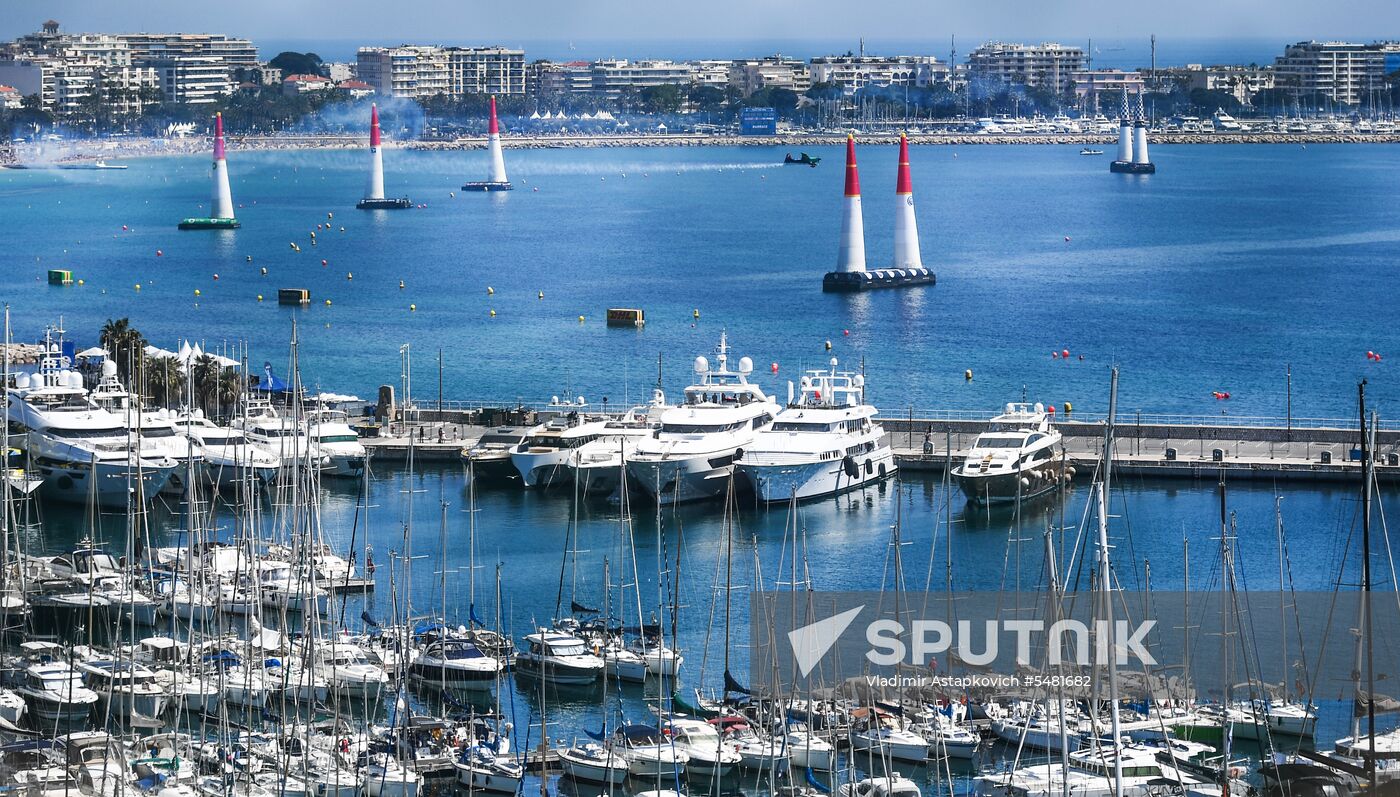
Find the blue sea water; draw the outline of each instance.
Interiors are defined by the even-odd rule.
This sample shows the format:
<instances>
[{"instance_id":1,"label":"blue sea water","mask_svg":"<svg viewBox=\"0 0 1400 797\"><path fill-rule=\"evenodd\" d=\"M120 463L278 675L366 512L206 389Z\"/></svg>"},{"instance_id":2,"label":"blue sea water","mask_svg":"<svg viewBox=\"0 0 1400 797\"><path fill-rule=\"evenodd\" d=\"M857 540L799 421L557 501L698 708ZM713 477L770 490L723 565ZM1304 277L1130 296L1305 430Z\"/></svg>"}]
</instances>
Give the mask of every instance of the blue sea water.
<instances>
[{"instance_id":1,"label":"blue sea water","mask_svg":"<svg viewBox=\"0 0 1400 797\"><path fill-rule=\"evenodd\" d=\"M1109 175L1103 158L1080 157L1074 147L915 147L913 159L925 261L940 274L934 288L856 296L822 295L819 279L834 261L841 200L840 151L819 147L820 168L783 168L778 148L510 151L512 194L449 195L484 171L484 153L387 152L388 186L427 207L394 213L355 212L366 161L363 152L231 152L230 166L243 229L229 233L176 232L175 222L208 206L207 162L202 158L137 159L127 171L0 171L0 239L6 243L0 295L12 307L17 339L32 340L60 317L80 345L92 344L103 320L127 315L155 344L174 349L186 335L215 348L241 341L284 374L292 319L298 320L307 384L367 396L378 383L399 384L398 346L412 343L416 397L436 398L435 350L444 349L446 396L536 400L571 389L590 398L637 399L651 386L662 354L666 389L679 391L694 355L709 352L722 329L779 392L765 365L778 362L783 381L834 356L853 367L864 359L875 402L895 414L927 408L991 409L1022 394L1094 413L1105 405L1109 365L1121 365L1123 408L1191 414L1282 415L1285 367L1292 364L1294 416L1351 417L1359 378L1384 416L1393 413L1397 384L1390 358L1374 364L1363 353L1394 350L1393 303L1400 211L1394 198L1397 146L1156 146L1159 174L1144 179ZM380 590L349 609L389 615L389 552L404 553L404 519L413 519L413 607L436 612L440 574L449 573L448 615L464 619L468 597L465 482L456 467L415 473L381 467L372 486L370 521L356 520L354 485L332 485L321 512L328 539L340 550L374 546ZM634 522L644 612L655 606L659 573L679 548L685 683L716 689L727 652L714 614L726 533L733 535L736 584L778 583L787 509L743 507L731 528L713 504L663 512L662 549L648 508ZM946 496L937 480L911 476L903 483L802 506L800 520L816 588L877 589L887 585L890 527L900 516L908 586L943 586ZM480 491L477 605L489 617L494 563L502 562L505 626L517 635L554 615L574 506L567 495ZM1356 544L1355 489L1232 485L1242 567L1272 590L1276 488L1301 589L1329 590ZM1208 589L1219 514L1210 484L1121 480L1113 533L1121 579L1137 587L1149 560L1155 590L1184 587L1183 539L1191 540L1193 589ZM1077 527L1089 491L1079 487L1058 513L985 514L952 499L952 561L957 586L992 591L1039 582L1039 535L1047 524ZM579 505L579 600L597 603L603 555L617 559L618 508L588 501ZM870 263L889 259L894 149L861 148ZM78 510L45 505L45 529L30 531L30 549L59 549L87 532L121 550L125 536L122 518L101 517L93 530ZM561 693L549 697L550 726L563 739L598 723L598 695ZM606 329L602 311L615 305L646 308L645 329ZM538 719L538 693L525 684L507 693L521 729ZM174 504L152 518L156 544L179 541L181 508ZM1320 744L1345 733L1346 707L1329 695ZM740 618L727 651L736 673L748 668L747 624ZM277 287L309 287L314 303L304 310L276 306ZM46 268L71 268L84 286L48 286ZM624 707L633 719L645 717L642 691L629 691ZM447 550L438 543L439 498L448 503ZM737 590L733 612L743 619L748 597ZM1387 490L1385 516L1399 509Z\"/></svg>"},{"instance_id":2,"label":"blue sea water","mask_svg":"<svg viewBox=\"0 0 1400 797\"><path fill-rule=\"evenodd\" d=\"M214 347L247 342L255 367L268 360L283 373L292 319L299 320L307 384L368 396L378 384L400 384L399 346L412 343L417 398L436 397L436 350L444 350L446 397L534 401L565 392L635 401L654 382L659 354L668 391L684 385L694 356L709 353L725 329L737 354L753 357L769 390L834 356L853 369L864 362L874 401L888 412L938 408L990 410L1020 395L1093 412L1105 407L1109 364L1122 367L1122 409L1148 412L1284 416L1287 368L1293 368L1293 416L1353 417L1356 380L1365 377L1383 417L1397 398L1393 359L1373 363L1364 352L1400 352L1392 315L1400 219L1393 186L1400 146L1199 145L1154 147L1159 173L1146 178L1109 175L1104 158L1081 157L1073 146L916 147L912 157L924 260L940 276L936 287L853 296L821 294L820 276L834 264L841 209L841 152L819 147L820 168L783 167L774 147L518 151L507 154L517 191L486 195L455 191L485 171L484 153L387 152L388 188L427 207L399 212L357 212L366 158L361 152L231 152L230 169L242 230L180 233L179 218L207 212L208 168L205 158L140 159L123 171L0 171L0 238L7 246L0 293L12 307L16 340L34 340L62 315L70 337L90 346L106 318L125 316L155 344L175 349L186 336ZM868 259L876 267L891 258L894 149L868 146L860 149ZM608 307L643 307L645 329L608 329L603 318ZM279 308L272 297L284 286L311 289L310 308ZM47 268L71 268L84 286L48 286Z\"/></svg>"}]
</instances>

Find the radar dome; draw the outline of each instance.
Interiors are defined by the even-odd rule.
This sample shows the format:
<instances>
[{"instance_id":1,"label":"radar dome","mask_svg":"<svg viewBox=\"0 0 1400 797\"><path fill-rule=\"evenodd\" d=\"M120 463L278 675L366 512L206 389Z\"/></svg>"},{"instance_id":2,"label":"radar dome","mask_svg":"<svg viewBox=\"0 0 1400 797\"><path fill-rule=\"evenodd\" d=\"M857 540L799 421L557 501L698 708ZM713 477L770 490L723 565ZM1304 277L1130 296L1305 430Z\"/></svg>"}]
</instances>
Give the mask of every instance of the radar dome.
<instances>
[{"instance_id":1,"label":"radar dome","mask_svg":"<svg viewBox=\"0 0 1400 797\"><path fill-rule=\"evenodd\" d=\"M18 389L26 389L30 387L30 378L28 374L24 373L18 373L15 377L15 384Z\"/></svg>"},{"instance_id":2,"label":"radar dome","mask_svg":"<svg viewBox=\"0 0 1400 797\"><path fill-rule=\"evenodd\" d=\"M709 371L709 363L706 357L702 356L697 356L694 362L694 369L696 373L702 374Z\"/></svg>"},{"instance_id":3,"label":"radar dome","mask_svg":"<svg viewBox=\"0 0 1400 797\"><path fill-rule=\"evenodd\" d=\"M865 381L863 375L855 375L852 381L853 385L858 388L863 387Z\"/></svg>"},{"instance_id":4,"label":"radar dome","mask_svg":"<svg viewBox=\"0 0 1400 797\"><path fill-rule=\"evenodd\" d=\"M110 360L105 360L102 364L101 368L103 377L115 377L117 373L117 367L116 363Z\"/></svg>"},{"instance_id":5,"label":"radar dome","mask_svg":"<svg viewBox=\"0 0 1400 797\"><path fill-rule=\"evenodd\" d=\"M738 369L741 374L750 374L753 370L753 362L750 357L745 356L740 359Z\"/></svg>"},{"instance_id":6,"label":"radar dome","mask_svg":"<svg viewBox=\"0 0 1400 797\"><path fill-rule=\"evenodd\" d=\"M66 373L66 382L68 387L75 388L83 388L83 379L81 373L70 371Z\"/></svg>"},{"instance_id":7,"label":"radar dome","mask_svg":"<svg viewBox=\"0 0 1400 797\"><path fill-rule=\"evenodd\" d=\"M576 403L581 406L586 405L586 400L584 396L581 395L576 398Z\"/></svg>"}]
</instances>

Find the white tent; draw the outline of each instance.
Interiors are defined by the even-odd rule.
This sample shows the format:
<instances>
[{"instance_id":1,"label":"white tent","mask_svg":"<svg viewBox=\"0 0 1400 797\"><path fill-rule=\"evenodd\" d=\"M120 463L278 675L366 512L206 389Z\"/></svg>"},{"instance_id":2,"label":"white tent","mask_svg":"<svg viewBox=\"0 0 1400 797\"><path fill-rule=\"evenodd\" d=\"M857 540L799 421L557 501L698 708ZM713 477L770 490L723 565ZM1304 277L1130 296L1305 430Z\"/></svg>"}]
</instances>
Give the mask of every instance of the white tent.
<instances>
[{"instance_id":1,"label":"white tent","mask_svg":"<svg viewBox=\"0 0 1400 797\"><path fill-rule=\"evenodd\" d=\"M77 353L75 356L79 358L105 358L110 356L109 352L103 348L99 347L93 347Z\"/></svg>"}]
</instances>

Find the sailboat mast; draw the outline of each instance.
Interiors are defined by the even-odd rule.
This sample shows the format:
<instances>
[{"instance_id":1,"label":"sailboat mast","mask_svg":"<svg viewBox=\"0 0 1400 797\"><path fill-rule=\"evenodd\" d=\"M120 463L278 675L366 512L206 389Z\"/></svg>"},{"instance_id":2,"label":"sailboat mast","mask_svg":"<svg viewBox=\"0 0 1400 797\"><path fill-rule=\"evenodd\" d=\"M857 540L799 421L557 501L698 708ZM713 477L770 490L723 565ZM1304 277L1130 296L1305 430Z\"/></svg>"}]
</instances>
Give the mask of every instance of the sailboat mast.
<instances>
[{"instance_id":1,"label":"sailboat mast","mask_svg":"<svg viewBox=\"0 0 1400 797\"><path fill-rule=\"evenodd\" d=\"M1374 689L1374 645L1369 643L1372 630L1371 592L1372 588L1370 535L1371 519L1371 494L1374 477L1374 468L1369 437L1373 432L1373 426L1368 428L1365 391L1366 379L1358 384L1358 398L1361 438L1360 444L1363 468L1362 503L1362 602L1363 621L1360 638L1365 646L1365 659L1367 730L1370 755L1366 757L1366 766L1369 788L1374 791L1377 785L1376 760L1376 735Z\"/></svg>"},{"instance_id":2,"label":"sailboat mast","mask_svg":"<svg viewBox=\"0 0 1400 797\"><path fill-rule=\"evenodd\" d=\"M1099 561L1098 565L1104 627L1107 639L1103 649L1108 651L1108 680L1112 739L1116 749L1121 737L1117 668L1116 663L1117 651L1112 596L1112 584L1107 527L1108 515L1108 496L1113 448L1114 421L1116 413L1118 382L1118 368L1112 369L1108 416L1106 420L1102 476L1097 492L1098 536ZM1123 797L1123 775L1121 751L1115 749L1113 757L1113 797Z\"/></svg>"}]
</instances>

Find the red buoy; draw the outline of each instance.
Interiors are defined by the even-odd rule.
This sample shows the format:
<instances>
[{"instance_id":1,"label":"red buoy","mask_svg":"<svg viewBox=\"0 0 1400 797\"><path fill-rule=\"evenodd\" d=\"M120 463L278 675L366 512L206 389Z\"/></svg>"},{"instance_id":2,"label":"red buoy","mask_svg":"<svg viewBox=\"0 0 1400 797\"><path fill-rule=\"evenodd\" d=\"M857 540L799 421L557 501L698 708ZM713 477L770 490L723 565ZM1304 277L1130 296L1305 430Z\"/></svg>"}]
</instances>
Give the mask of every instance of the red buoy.
<instances>
[{"instance_id":1,"label":"red buoy","mask_svg":"<svg viewBox=\"0 0 1400 797\"><path fill-rule=\"evenodd\" d=\"M324 259L320 262L323 267L328 265L328 260Z\"/></svg>"},{"instance_id":2,"label":"red buoy","mask_svg":"<svg viewBox=\"0 0 1400 797\"><path fill-rule=\"evenodd\" d=\"M779 372L779 367L778 363L774 362L771 365L771 371L775 374Z\"/></svg>"},{"instance_id":3,"label":"red buoy","mask_svg":"<svg viewBox=\"0 0 1400 797\"><path fill-rule=\"evenodd\" d=\"M1052 415L1056 413L1056 409L1053 405L1047 406L1047 413Z\"/></svg>"},{"instance_id":4,"label":"red buoy","mask_svg":"<svg viewBox=\"0 0 1400 797\"><path fill-rule=\"evenodd\" d=\"M843 335L847 336L851 335L849 329L844 329L843 331Z\"/></svg>"},{"instance_id":5,"label":"red buoy","mask_svg":"<svg viewBox=\"0 0 1400 797\"><path fill-rule=\"evenodd\" d=\"M1061 358L1068 359L1070 355L1069 349L1064 349L1061 353Z\"/></svg>"},{"instance_id":6,"label":"red buoy","mask_svg":"<svg viewBox=\"0 0 1400 797\"><path fill-rule=\"evenodd\" d=\"M156 256L161 257L159 256L163 256L163 251L159 249L157 250L156 251Z\"/></svg>"}]
</instances>

